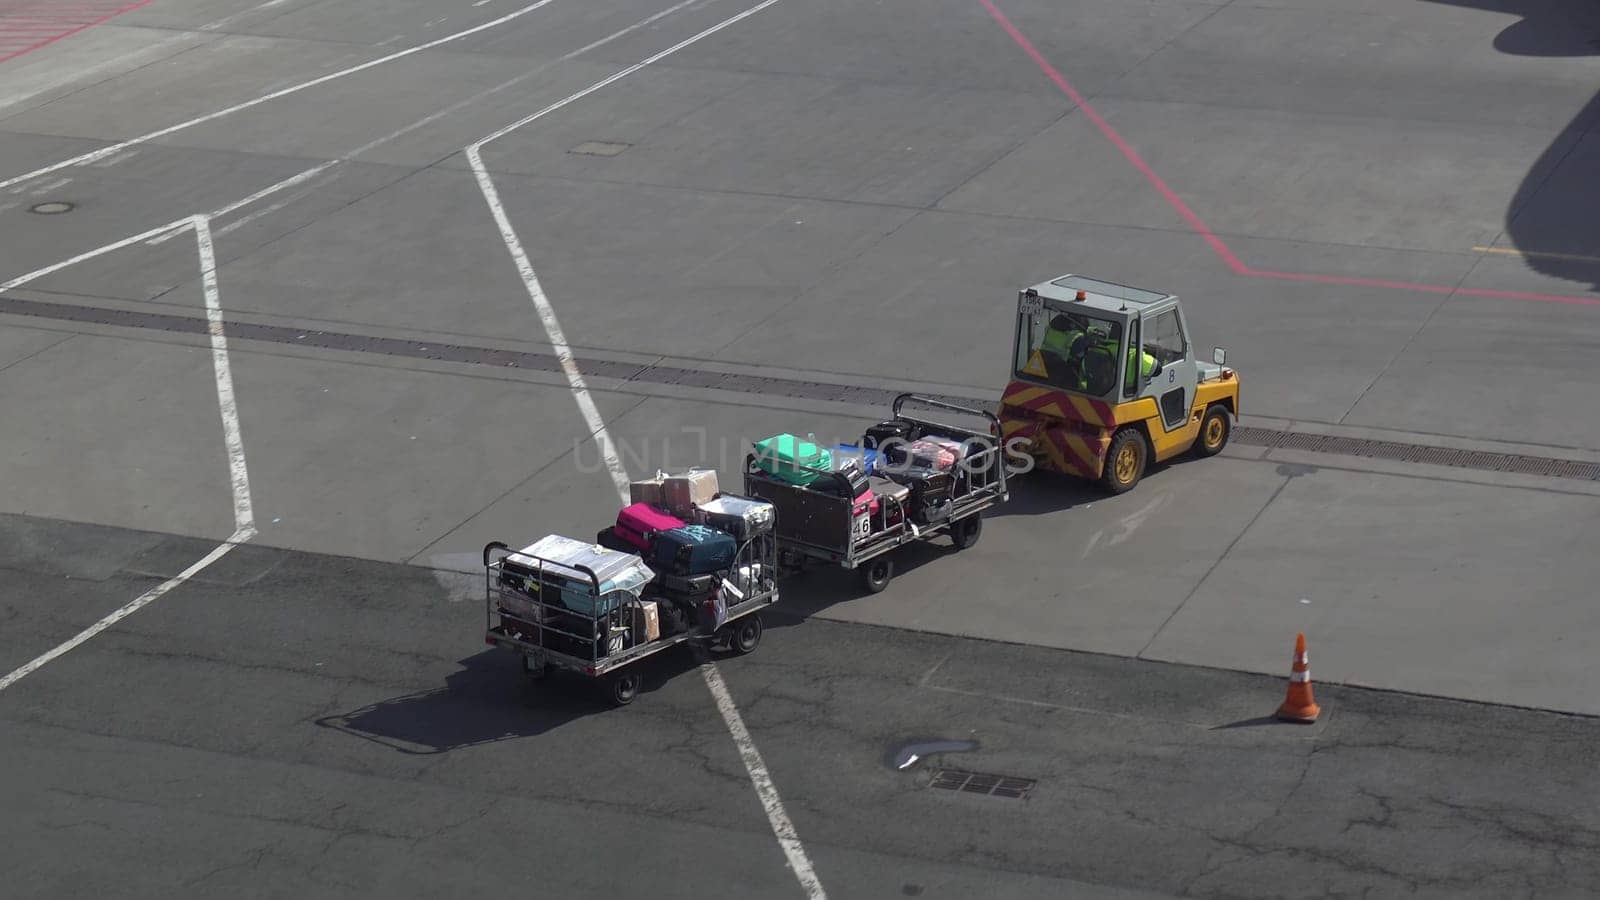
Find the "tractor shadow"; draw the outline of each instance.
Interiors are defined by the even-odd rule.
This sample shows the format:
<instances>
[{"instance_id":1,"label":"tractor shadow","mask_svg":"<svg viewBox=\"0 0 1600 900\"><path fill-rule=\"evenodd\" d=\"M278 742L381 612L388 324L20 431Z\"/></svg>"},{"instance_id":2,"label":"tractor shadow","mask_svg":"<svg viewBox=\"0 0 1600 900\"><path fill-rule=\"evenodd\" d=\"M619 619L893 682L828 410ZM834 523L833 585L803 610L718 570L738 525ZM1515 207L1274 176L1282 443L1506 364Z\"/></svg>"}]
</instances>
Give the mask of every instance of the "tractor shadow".
<instances>
[{"instance_id":1,"label":"tractor shadow","mask_svg":"<svg viewBox=\"0 0 1600 900\"><path fill-rule=\"evenodd\" d=\"M592 715L614 711L601 693L598 680L551 669L546 679L534 680L523 673L518 657L504 650L489 649L460 661L461 669L447 677L440 687L409 693L315 720L317 726L372 742L402 755L433 755L503 741L537 737ZM688 647L680 645L635 664L643 677L636 705L670 679L694 669L697 663Z\"/></svg>"}]
</instances>

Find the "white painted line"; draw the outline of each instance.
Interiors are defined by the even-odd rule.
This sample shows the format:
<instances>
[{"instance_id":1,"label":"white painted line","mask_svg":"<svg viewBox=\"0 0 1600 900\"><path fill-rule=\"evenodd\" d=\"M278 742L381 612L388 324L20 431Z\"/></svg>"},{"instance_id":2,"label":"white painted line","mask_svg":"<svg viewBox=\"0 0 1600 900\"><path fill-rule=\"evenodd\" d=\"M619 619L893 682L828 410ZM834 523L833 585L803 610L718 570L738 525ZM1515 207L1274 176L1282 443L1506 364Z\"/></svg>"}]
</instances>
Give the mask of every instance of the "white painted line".
<instances>
[{"instance_id":1,"label":"white painted line","mask_svg":"<svg viewBox=\"0 0 1600 900\"><path fill-rule=\"evenodd\" d=\"M470 146L475 150L552 112L562 108L693 44L773 5L780 0L763 0L765 1L715 25L687 39L612 75L578 92L552 104L489 135Z\"/></svg>"},{"instance_id":2,"label":"white painted line","mask_svg":"<svg viewBox=\"0 0 1600 900\"><path fill-rule=\"evenodd\" d=\"M280 191L309 181L339 164L343 160L331 160L312 167L234 202L212 211L206 216L213 219L224 216Z\"/></svg>"},{"instance_id":3,"label":"white painted line","mask_svg":"<svg viewBox=\"0 0 1600 900\"><path fill-rule=\"evenodd\" d=\"M193 218L208 320L217 398L223 426L233 495L235 526L237 531L254 533L253 510L243 442L239 422L220 302L220 295L212 235L208 219L202 215Z\"/></svg>"},{"instance_id":4,"label":"white painted line","mask_svg":"<svg viewBox=\"0 0 1600 900\"><path fill-rule=\"evenodd\" d=\"M281 5L290 0L267 0L261 4L213 21L200 26L199 31L216 31L240 19L258 12Z\"/></svg>"},{"instance_id":5,"label":"white painted line","mask_svg":"<svg viewBox=\"0 0 1600 900\"><path fill-rule=\"evenodd\" d=\"M93 162L132 147L286 96L390 62L506 23L549 4L554 0L538 1L490 21L350 67L264 94L255 98L65 160L0 182L0 189L69 167Z\"/></svg>"},{"instance_id":6,"label":"white painted line","mask_svg":"<svg viewBox=\"0 0 1600 900\"><path fill-rule=\"evenodd\" d=\"M194 229L207 311L217 393L232 481L235 530L226 541L179 574L146 592L98 621L85 630L0 679L1 692L125 618L160 598L256 535L248 478L223 325L213 243L208 220L202 216L195 216L115 242L1 284L0 290L8 290L72 265L130 245L156 234Z\"/></svg>"},{"instance_id":7,"label":"white painted line","mask_svg":"<svg viewBox=\"0 0 1600 900\"><path fill-rule=\"evenodd\" d=\"M629 479L620 462L609 434L575 362L563 331L536 275L520 240L506 214L497 191L484 166L475 144L465 150L480 189L521 278L565 373L586 424L597 445L620 494L625 498L630 495Z\"/></svg>"},{"instance_id":8,"label":"white painted line","mask_svg":"<svg viewBox=\"0 0 1600 900\"><path fill-rule=\"evenodd\" d=\"M219 238L243 227L258 219L285 208L298 201L310 196L314 193L314 189L306 189L287 196L283 199L242 217L222 227L215 230L214 235Z\"/></svg>"},{"instance_id":9,"label":"white painted line","mask_svg":"<svg viewBox=\"0 0 1600 900\"><path fill-rule=\"evenodd\" d=\"M528 71L452 104L386 135L371 141L335 159L317 165L209 213L212 219L220 218L283 190L311 179L335 167L352 161L362 154L426 126L495 94L534 78L560 62L567 61L626 36L669 15L706 0L684 0L675 5ZM216 230L219 236L236 227L236 223ZM158 237L157 242L167 239Z\"/></svg>"},{"instance_id":10,"label":"white painted line","mask_svg":"<svg viewBox=\"0 0 1600 900\"><path fill-rule=\"evenodd\" d=\"M86 252L65 260L15 278L0 284L0 291L13 289L76 264L177 229L184 229L192 225L192 219L184 218L140 233Z\"/></svg>"},{"instance_id":11,"label":"white painted line","mask_svg":"<svg viewBox=\"0 0 1600 900\"><path fill-rule=\"evenodd\" d=\"M481 148L486 144L602 88L778 2L766 1L504 128L463 149L494 220L565 371L574 396L612 476L620 501L626 504L630 498L629 479L618 458L609 432L594 404L551 305L533 269L526 252L507 215L496 188L482 160ZM738 750L761 805L791 869L809 900L826 900L826 894L803 847L762 758L716 665L707 659L698 667Z\"/></svg>"},{"instance_id":12,"label":"white painted line","mask_svg":"<svg viewBox=\"0 0 1600 900\"><path fill-rule=\"evenodd\" d=\"M238 532L179 574L146 592L95 623L69 640L13 671L0 680L0 692L8 688L50 662L79 646L116 623L160 598L224 556L240 544L254 536L253 530Z\"/></svg>"},{"instance_id":13,"label":"white painted line","mask_svg":"<svg viewBox=\"0 0 1600 900\"><path fill-rule=\"evenodd\" d=\"M73 179L69 177L59 179L33 188L30 195L37 196L62 188L71 183Z\"/></svg>"},{"instance_id":14,"label":"white painted line","mask_svg":"<svg viewBox=\"0 0 1600 900\"><path fill-rule=\"evenodd\" d=\"M707 660L700 665L700 670L738 750L770 824L791 869L810 900L825 900L826 894L802 845L767 769L715 664Z\"/></svg>"}]
</instances>

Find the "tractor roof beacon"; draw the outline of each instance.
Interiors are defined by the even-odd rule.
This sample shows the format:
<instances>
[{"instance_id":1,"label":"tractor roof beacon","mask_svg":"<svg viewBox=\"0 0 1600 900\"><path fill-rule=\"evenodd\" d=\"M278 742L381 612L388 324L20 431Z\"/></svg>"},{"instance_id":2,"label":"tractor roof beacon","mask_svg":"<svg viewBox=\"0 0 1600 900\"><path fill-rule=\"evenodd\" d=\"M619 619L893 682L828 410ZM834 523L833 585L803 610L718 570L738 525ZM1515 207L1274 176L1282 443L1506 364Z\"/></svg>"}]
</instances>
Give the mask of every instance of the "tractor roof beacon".
<instances>
[{"instance_id":1,"label":"tractor roof beacon","mask_svg":"<svg viewBox=\"0 0 1600 900\"><path fill-rule=\"evenodd\" d=\"M1132 489L1153 462L1162 462L1189 451L1212 457L1225 446L1239 411L1239 383L1221 348L1214 349L1211 363L1195 359L1185 313L1177 295L1123 285L1070 273L1019 292L1011 380L1003 396L1000 414L1002 434L1008 443L1031 456L1039 468L1096 480L1114 494Z\"/></svg>"}]
</instances>

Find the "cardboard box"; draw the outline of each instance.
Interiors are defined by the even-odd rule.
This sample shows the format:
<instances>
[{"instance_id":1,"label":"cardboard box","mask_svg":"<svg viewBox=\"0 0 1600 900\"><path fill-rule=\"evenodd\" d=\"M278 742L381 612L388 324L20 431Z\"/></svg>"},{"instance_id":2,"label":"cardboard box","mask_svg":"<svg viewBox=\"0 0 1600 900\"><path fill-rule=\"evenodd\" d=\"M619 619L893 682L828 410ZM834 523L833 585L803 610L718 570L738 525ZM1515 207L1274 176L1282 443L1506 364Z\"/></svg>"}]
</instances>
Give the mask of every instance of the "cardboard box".
<instances>
[{"instance_id":1,"label":"cardboard box","mask_svg":"<svg viewBox=\"0 0 1600 900\"><path fill-rule=\"evenodd\" d=\"M662 488L666 477L665 473L659 471L652 478L635 481L630 483L630 504L645 503L657 507L663 507Z\"/></svg>"},{"instance_id":2,"label":"cardboard box","mask_svg":"<svg viewBox=\"0 0 1600 900\"><path fill-rule=\"evenodd\" d=\"M662 508L682 518L692 519L698 504L708 502L716 498L719 491L717 473L713 468L689 469L685 474L667 476L662 487Z\"/></svg>"},{"instance_id":3,"label":"cardboard box","mask_svg":"<svg viewBox=\"0 0 1600 900\"><path fill-rule=\"evenodd\" d=\"M634 643L639 644L660 639L659 611L656 601L641 601L634 609Z\"/></svg>"}]
</instances>

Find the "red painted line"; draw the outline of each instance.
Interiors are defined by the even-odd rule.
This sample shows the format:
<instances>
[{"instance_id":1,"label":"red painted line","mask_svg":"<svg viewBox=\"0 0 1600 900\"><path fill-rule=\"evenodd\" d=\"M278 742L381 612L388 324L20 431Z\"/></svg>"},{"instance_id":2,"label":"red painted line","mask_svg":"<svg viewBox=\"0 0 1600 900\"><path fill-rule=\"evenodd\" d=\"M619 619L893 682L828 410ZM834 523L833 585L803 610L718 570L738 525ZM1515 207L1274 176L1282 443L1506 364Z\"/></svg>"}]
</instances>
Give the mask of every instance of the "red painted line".
<instances>
[{"instance_id":1,"label":"red painted line","mask_svg":"<svg viewBox=\"0 0 1600 900\"><path fill-rule=\"evenodd\" d=\"M1188 224L1190 228L1206 240L1217 254L1236 272L1246 268L1233 252L1177 194L1108 123L1087 100L1031 43L990 0L979 0L991 16L1012 39L1100 131L1149 182Z\"/></svg>"},{"instance_id":2,"label":"red painted line","mask_svg":"<svg viewBox=\"0 0 1600 900\"><path fill-rule=\"evenodd\" d=\"M96 18L91 19L43 38L19 49L8 51L0 51L0 64L63 40L89 28L148 5L155 0L135 0L102 13Z\"/></svg>"},{"instance_id":3,"label":"red painted line","mask_svg":"<svg viewBox=\"0 0 1600 900\"><path fill-rule=\"evenodd\" d=\"M1093 106L1034 46L991 0L978 0L993 19L1034 63L1148 181L1199 237L1203 238L1231 271L1242 276L1282 280L1383 288L1441 294L1454 294L1580 305L1600 306L1600 297L1543 294L1454 287L1377 279L1275 271L1255 269L1244 263L1227 245L1149 165L1125 139L1103 118Z\"/></svg>"}]
</instances>

